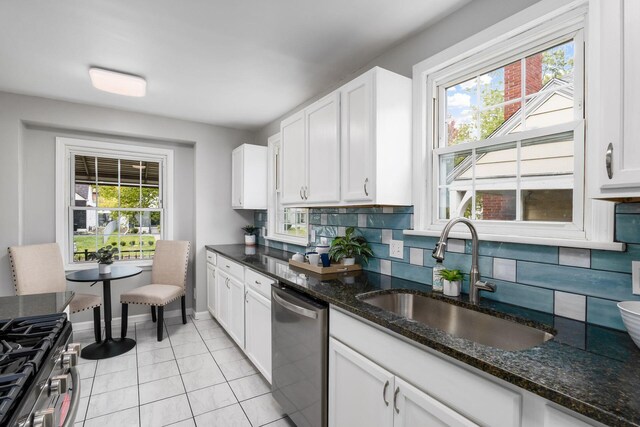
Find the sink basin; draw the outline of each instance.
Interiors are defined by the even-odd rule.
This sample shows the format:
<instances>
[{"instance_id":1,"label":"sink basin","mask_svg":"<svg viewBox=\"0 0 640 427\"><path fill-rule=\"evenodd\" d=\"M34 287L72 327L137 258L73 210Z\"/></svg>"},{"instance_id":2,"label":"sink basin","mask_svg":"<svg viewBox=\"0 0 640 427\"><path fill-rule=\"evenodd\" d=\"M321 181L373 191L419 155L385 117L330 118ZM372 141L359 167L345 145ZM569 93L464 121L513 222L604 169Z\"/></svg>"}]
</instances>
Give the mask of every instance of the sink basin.
<instances>
[{"instance_id":1,"label":"sink basin","mask_svg":"<svg viewBox=\"0 0 640 427\"><path fill-rule=\"evenodd\" d=\"M455 336L488 346L509 351L524 350L541 344L553 338L551 334L541 330L511 321L428 297L409 293L395 293L393 294L364 295L358 296L362 301L401 316L443 331Z\"/></svg>"}]
</instances>

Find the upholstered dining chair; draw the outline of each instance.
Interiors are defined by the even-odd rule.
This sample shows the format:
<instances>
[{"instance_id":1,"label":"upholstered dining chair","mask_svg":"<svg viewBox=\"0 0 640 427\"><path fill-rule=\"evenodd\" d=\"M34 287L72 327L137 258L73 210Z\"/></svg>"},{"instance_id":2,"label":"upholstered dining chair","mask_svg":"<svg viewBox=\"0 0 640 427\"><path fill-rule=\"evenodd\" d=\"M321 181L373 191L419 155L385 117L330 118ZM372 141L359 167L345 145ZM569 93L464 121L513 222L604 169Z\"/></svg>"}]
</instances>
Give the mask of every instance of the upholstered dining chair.
<instances>
[{"instance_id":1,"label":"upholstered dining chair","mask_svg":"<svg viewBox=\"0 0 640 427\"><path fill-rule=\"evenodd\" d=\"M157 341L163 341L163 333L164 307L171 302L181 298L182 321L186 325L186 284L190 246L190 241L157 240L151 275L151 284L139 287L121 294L122 313L121 332L122 338L126 337L127 330L128 304L142 304L151 306L152 321L157 322Z\"/></svg>"},{"instance_id":2,"label":"upholstered dining chair","mask_svg":"<svg viewBox=\"0 0 640 427\"><path fill-rule=\"evenodd\" d=\"M36 294L66 291L66 279L63 260L60 249L57 243L41 244L9 247L8 249L16 295ZM93 308L94 322L94 331L96 343L101 341L101 330L100 307L102 303L102 298L96 295L80 293L75 294L69 305L71 313L75 313Z\"/></svg>"}]
</instances>

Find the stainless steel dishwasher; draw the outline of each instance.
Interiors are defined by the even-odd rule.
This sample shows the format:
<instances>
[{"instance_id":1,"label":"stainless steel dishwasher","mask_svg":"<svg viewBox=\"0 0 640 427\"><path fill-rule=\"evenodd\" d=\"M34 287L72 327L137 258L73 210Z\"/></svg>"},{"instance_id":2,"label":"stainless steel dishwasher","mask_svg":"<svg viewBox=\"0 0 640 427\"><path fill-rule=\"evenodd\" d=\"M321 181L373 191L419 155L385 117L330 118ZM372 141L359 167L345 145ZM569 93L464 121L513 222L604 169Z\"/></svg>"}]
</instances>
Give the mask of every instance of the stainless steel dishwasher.
<instances>
[{"instance_id":1,"label":"stainless steel dishwasher","mask_svg":"<svg viewBox=\"0 0 640 427\"><path fill-rule=\"evenodd\" d=\"M328 394L327 390L328 372L328 306L280 285L272 287L272 391L274 397L297 427L326 427L328 416L327 408Z\"/></svg>"}]
</instances>

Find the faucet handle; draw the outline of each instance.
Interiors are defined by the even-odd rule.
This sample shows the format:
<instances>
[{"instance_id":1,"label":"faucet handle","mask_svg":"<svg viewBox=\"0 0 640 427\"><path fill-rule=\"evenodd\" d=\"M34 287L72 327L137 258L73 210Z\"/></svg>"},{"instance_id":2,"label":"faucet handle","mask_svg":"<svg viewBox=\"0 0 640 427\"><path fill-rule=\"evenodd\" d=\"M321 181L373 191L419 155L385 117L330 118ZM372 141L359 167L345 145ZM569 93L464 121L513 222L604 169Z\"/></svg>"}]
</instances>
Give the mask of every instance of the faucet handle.
<instances>
[{"instance_id":1,"label":"faucet handle","mask_svg":"<svg viewBox=\"0 0 640 427\"><path fill-rule=\"evenodd\" d=\"M496 285L492 283L478 280L475 285L477 289L490 292L495 292L496 290Z\"/></svg>"}]
</instances>

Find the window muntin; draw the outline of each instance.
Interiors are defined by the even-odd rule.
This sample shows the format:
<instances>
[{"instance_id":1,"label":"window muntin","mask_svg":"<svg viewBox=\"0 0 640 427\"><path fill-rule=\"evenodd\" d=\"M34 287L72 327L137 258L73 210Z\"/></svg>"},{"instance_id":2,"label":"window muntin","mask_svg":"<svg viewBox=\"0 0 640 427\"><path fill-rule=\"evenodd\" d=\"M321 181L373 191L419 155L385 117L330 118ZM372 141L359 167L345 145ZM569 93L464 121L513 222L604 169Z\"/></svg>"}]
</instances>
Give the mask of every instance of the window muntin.
<instances>
[{"instance_id":1,"label":"window muntin","mask_svg":"<svg viewBox=\"0 0 640 427\"><path fill-rule=\"evenodd\" d=\"M74 263L87 262L89 254L106 245L113 245L119 248L118 260L148 260L153 258L156 240L163 238L163 226L166 214L163 204L162 175L164 160L156 158L134 157L124 154L100 154L82 151L70 151L70 183L71 195L68 208L72 220L69 235L70 260Z\"/></svg>"},{"instance_id":2,"label":"window muntin","mask_svg":"<svg viewBox=\"0 0 640 427\"><path fill-rule=\"evenodd\" d=\"M574 47L580 46L581 30L572 35L508 57L496 66L474 65L476 71L466 72L454 80L447 80L446 70L433 80L437 97L435 146L433 150L434 181L438 186L433 192L433 223L444 222L453 217L464 216L487 224L500 222L514 224L537 223L558 223L581 229L583 209L582 171L584 138L581 86L574 87L575 76L583 72L582 56Z\"/></svg>"}]
</instances>

